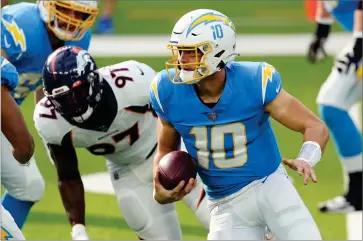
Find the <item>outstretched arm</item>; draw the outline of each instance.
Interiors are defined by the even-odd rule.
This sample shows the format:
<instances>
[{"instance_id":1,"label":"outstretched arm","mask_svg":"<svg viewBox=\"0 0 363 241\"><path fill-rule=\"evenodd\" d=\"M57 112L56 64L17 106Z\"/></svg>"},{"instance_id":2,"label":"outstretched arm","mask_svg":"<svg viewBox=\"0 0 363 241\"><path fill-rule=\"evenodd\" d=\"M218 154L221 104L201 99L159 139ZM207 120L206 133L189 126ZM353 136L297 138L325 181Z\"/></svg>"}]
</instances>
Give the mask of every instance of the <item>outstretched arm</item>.
<instances>
[{"instance_id":1,"label":"outstretched arm","mask_svg":"<svg viewBox=\"0 0 363 241\"><path fill-rule=\"evenodd\" d=\"M303 145L296 160L290 161L285 160L284 163L290 167L298 171L299 175L305 174L304 182L306 185L310 176L315 183L317 180L312 167L319 161L329 139L329 131L325 124L312 112L299 101L284 90L282 90L276 98L266 106L265 111L269 113L271 117L288 128L303 134Z\"/></svg>"},{"instance_id":2,"label":"outstretched arm","mask_svg":"<svg viewBox=\"0 0 363 241\"><path fill-rule=\"evenodd\" d=\"M72 238L75 239L81 237L88 238L85 229L85 208L84 187L78 167L78 163L75 150L70 139L70 134L67 134L63 140L61 145L47 144L51 156L57 169L58 181L58 186L62 201L64 207L68 217L68 219L72 227Z\"/></svg>"}]
</instances>

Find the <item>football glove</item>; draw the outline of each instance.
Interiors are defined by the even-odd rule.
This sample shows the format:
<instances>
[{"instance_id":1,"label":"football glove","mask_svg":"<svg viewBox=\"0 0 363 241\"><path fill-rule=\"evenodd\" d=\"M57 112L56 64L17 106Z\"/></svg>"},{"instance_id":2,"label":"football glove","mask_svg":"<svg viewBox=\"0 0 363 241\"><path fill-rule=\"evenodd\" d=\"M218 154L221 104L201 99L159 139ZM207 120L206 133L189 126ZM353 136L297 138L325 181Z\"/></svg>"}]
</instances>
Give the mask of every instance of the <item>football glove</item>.
<instances>
[{"instance_id":1,"label":"football glove","mask_svg":"<svg viewBox=\"0 0 363 241\"><path fill-rule=\"evenodd\" d=\"M341 73L347 74L352 64L354 67L356 71L359 63L362 58L362 37L358 37L354 39L352 43L347 46L340 52L336 58L334 68L335 68Z\"/></svg>"},{"instance_id":2,"label":"football glove","mask_svg":"<svg viewBox=\"0 0 363 241\"><path fill-rule=\"evenodd\" d=\"M317 60L321 60L325 59L327 55L324 46L327 38L330 32L331 26L330 24L326 24L318 23L316 27L316 30L313 39L309 45L307 57L308 59L311 63L315 63Z\"/></svg>"}]
</instances>

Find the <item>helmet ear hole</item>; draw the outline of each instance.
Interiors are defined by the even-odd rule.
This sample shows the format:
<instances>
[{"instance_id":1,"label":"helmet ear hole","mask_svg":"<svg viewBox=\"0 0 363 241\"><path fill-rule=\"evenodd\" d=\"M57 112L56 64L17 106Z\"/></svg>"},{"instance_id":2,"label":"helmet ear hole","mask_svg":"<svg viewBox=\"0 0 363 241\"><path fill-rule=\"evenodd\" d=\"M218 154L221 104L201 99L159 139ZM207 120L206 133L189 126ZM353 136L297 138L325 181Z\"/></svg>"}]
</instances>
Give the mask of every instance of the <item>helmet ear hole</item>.
<instances>
[{"instance_id":1,"label":"helmet ear hole","mask_svg":"<svg viewBox=\"0 0 363 241\"><path fill-rule=\"evenodd\" d=\"M214 55L214 57L218 58L222 56L224 54L225 50L223 50Z\"/></svg>"}]
</instances>

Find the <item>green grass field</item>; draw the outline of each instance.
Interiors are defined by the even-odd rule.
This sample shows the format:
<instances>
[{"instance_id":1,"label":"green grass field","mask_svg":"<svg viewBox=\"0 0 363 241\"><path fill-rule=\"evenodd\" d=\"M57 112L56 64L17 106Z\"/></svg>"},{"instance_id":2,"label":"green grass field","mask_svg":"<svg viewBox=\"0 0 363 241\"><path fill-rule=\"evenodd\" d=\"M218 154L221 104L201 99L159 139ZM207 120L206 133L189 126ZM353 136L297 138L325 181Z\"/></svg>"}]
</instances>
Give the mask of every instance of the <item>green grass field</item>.
<instances>
[{"instance_id":1,"label":"green grass field","mask_svg":"<svg viewBox=\"0 0 363 241\"><path fill-rule=\"evenodd\" d=\"M236 27L239 34L261 33L309 33L314 31L315 25L308 21L305 15L304 1L270 0L196 0L187 0L171 1L161 0L157 1L151 0L119 0L116 7L114 19L115 29L115 33L124 35L133 34L170 34L173 27L176 22L181 16L190 11L196 9L214 9L220 11L228 16L232 20ZM338 25L334 25L333 31L342 31ZM101 13L103 8L104 2L100 1ZM14 0L13 3L24 2L20 0ZM26 2L35 2L35 0L26 0Z\"/></svg>"},{"instance_id":2,"label":"green grass field","mask_svg":"<svg viewBox=\"0 0 363 241\"><path fill-rule=\"evenodd\" d=\"M70 239L70 228L58 193L55 169L50 162L47 157L40 139L35 131L32 120L33 112L33 98L29 97L21 107L29 127L35 138L36 144L36 157L37 163L46 181L46 192L43 200L34 206L23 229L25 237L31 240L41 240ZM331 142L330 141L322 161L317 165L316 170L319 180L318 184L303 185L303 180L294 173L290 172L295 181L296 186L303 199L312 213L320 229L324 239L346 239L346 229L344 215L323 215L317 212L316 204L343 192L341 168ZM280 72L282 76L284 89L293 94L316 113L315 99L320 86L331 69L332 58L318 65L312 66L302 57L260 57L258 58L244 58L249 60L260 61L266 61L274 65ZM86 220L89 234L91 239L101 239L106 240L119 239L138 239L129 229L118 209L115 197L110 195L101 195L86 193ZM302 144L302 136L289 130L274 122L274 127L283 156L289 158L295 158ZM182 204L178 203L177 205L182 225L184 239L206 239L206 230L199 225L189 210ZM97 158L80 149L78 153L80 170L82 174L87 174L106 170L103 158ZM136 60L144 62L159 70L163 68L164 58L133 58ZM97 58L99 67L126 60L126 58Z\"/></svg>"},{"instance_id":3,"label":"green grass field","mask_svg":"<svg viewBox=\"0 0 363 241\"><path fill-rule=\"evenodd\" d=\"M172 1L161 0L157 1L145 1L139 0L129 1L119 0L116 11L115 20L115 29L117 34L169 34L177 20L183 15L188 12L195 9L215 9L227 15L232 20L236 27L239 34L262 33L302 33L314 31L315 26L306 19L304 7L304 1L249 0L241 0L237 1L225 0L198 0L194 1L190 0ZM339 27L335 25L333 31L339 30ZM103 5L101 0L101 10Z\"/></svg>"}]
</instances>

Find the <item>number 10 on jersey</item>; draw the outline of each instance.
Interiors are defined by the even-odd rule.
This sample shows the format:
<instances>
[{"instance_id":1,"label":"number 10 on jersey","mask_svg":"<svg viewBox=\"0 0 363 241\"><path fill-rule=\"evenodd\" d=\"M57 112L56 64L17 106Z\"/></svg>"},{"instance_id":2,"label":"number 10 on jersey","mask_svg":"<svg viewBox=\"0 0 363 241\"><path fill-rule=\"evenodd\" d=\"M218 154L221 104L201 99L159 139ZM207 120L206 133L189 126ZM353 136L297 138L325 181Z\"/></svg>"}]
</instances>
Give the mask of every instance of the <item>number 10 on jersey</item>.
<instances>
[{"instance_id":1,"label":"number 10 on jersey","mask_svg":"<svg viewBox=\"0 0 363 241\"><path fill-rule=\"evenodd\" d=\"M207 169L209 168L209 162L212 161L217 168L231 168L243 166L247 161L248 154L247 153L247 140L245 127L241 122L231 123L232 124L214 126L210 128L206 127L193 127L190 132L195 138L195 146L197 150L197 155L198 163L203 167Z\"/></svg>"}]
</instances>

